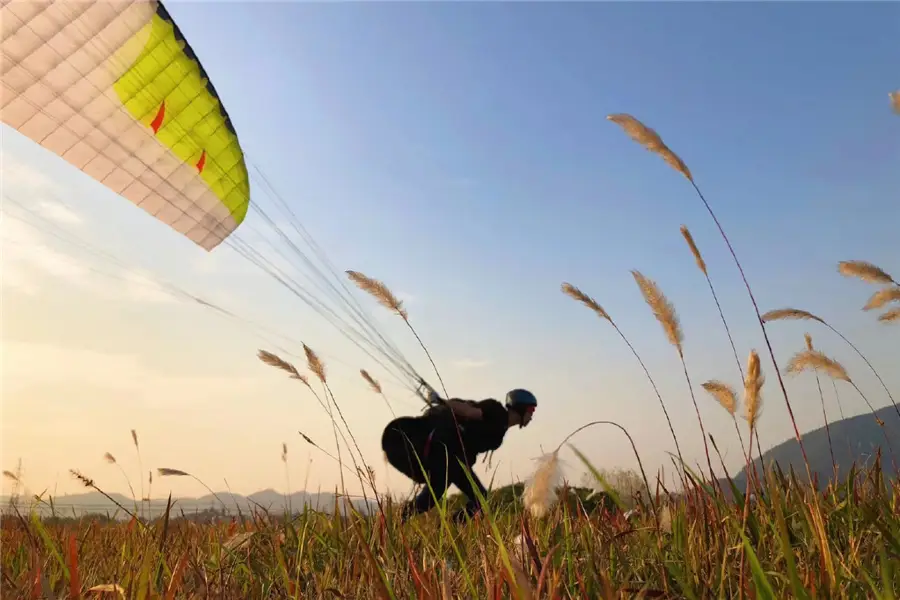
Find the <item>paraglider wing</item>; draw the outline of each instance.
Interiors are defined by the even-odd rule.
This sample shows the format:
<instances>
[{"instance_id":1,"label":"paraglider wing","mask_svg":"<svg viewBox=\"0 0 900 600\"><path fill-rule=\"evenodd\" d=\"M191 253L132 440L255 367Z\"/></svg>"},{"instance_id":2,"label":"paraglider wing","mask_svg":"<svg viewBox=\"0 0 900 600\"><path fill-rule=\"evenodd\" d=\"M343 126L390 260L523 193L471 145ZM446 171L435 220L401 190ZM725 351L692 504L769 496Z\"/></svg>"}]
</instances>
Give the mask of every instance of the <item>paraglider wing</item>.
<instances>
[{"instance_id":1,"label":"paraglider wing","mask_svg":"<svg viewBox=\"0 0 900 600\"><path fill-rule=\"evenodd\" d=\"M58 155L209 251L239 227L249 206L249 178L241 146L231 122L201 64L163 5L159 1L15 2L4 0L0 9L3 93L0 103L2 121Z\"/></svg>"}]
</instances>

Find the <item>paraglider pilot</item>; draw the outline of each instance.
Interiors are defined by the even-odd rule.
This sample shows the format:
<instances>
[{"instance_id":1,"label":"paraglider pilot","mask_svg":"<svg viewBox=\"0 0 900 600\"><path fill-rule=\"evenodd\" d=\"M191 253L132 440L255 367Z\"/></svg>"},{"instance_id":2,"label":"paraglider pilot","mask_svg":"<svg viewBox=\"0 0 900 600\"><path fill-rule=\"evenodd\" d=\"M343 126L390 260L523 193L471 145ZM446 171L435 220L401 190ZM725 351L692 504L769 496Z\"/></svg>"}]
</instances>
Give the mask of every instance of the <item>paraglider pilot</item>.
<instances>
[{"instance_id":1,"label":"paraglider pilot","mask_svg":"<svg viewBox=\"0 0 900 600\"><path fill-rule=\"evenodd\" d=\"M432 489L427 484L417 497L404 506L402 519L433 509L435 497L441 499L451 483L467 496L468 502L465 508L454 514L454 520L463 521L466 515L473 516L481 509L474 487L485 497L488 493L472 469L478 455L496 450L501 446L508 429L513 426L526 427L530 421L537 404L535 396L527 390L515 389L506 394L505 405L494 399L477 401L440 398L434 390L422 382L428 391L427 401L431 406L419 417L406 416L395 419L386 426L382 436L382 448L389 463L416 483L425 485L427 477ZM462 465L468 465L468 476Z\"/></svg>"}]
</instances>

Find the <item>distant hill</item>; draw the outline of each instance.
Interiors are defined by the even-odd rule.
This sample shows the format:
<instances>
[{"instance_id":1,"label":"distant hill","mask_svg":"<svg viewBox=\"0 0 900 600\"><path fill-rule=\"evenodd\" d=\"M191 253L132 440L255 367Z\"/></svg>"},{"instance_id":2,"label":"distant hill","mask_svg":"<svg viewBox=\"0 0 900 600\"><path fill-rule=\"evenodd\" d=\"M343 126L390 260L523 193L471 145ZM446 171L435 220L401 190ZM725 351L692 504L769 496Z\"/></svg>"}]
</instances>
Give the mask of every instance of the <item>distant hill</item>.
<instances>
[{"instance_id":1,"label":"distant hill","mask_svg":"<svg viewBox=\"0 0 900 600\"><path fill-rule=\"evenodd\" d=\"M872 462L880 447L882 456L882 468L885 479L894 479L899 475L894 467L885 437L887 435L900 460L900 420L894 407L890 405L871 414L865 414L833 422L829 424L834 455L839 477L846 476L855 461L858 468ZM833 474L832 462L826 430L824 426L801 436L814 477L818 475L819 487L824 487ZM791 438L764 452L763 459L766 465L777 462L785 473L792 467L799 479L806 480L805 468L797 439ZM741 491L746 487L746 467L733 479ZM877 423L875 415L885 423L884 429Z\"/></svg>"},{"instance_id":2,"label":"distant hill","mask_svg":"<svg viewBox=\"0 0 900 600\"><path fill-rule=\"evenodd\" d=\"M173 497L172 516L190 515L214 510L236 516L240 511L246 514L263 509L280 516L288 506L295 512L302 511L305 505L322 512L334 513L335 495L331 493L317 493L295 492L288 497L272 488L245 496L217 491L218 498L209 494L196 498ZM79 494L63 495L53 498L54 509L46 505L39 505L40 514L49 515L53 513L61 517L79 517L89 514L106 514L120 518L128 518L115 504L101 494L93 491ZM142 504L143 515L148 518L160 516L165 512L167 500L163 498L156 498ZM135 511L134 499L114 492L110 497L130 511ZM367 511L366 501L361 498L354 498L352 504L363 513ZM0 509L6 510L9 503L9 497L0 497ZM29 499L20 498L20 506L28 506L33 502ZM370 500L370 508L376 505Z\"/></svg>"}]
</instances>

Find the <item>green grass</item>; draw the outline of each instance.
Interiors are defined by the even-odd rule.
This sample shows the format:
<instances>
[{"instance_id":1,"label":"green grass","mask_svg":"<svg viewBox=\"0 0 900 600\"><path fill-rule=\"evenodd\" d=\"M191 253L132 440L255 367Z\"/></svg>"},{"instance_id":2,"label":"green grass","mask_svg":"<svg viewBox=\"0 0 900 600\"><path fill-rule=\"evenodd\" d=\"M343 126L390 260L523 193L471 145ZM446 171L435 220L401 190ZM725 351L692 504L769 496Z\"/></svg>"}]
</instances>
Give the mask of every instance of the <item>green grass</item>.
<instances>
[{"instance_id":1,"label":"green grass","mask_svg":"<svg viewBox=\"0 0 900 600\"><path fill-rule=\"evenodd\" d=\"M768 471L764 498L752 506L743 532L741 496L729 500L709 486L678 497L660 497L661 523L659 532L648 506L633 518L584 502L584 490L560 489L562 500L541 520L530 518L510 489L493 495L485 516L463 526L442 521L437 511L400 525L396 506L386 504L384 513L338 517L309 510L289 520L261 515L213 525L163 517L142 528L134 522L102 522L89 519L44 523L27 515L5 519L2 530L2 593L5 598L40 597L42 587L58 598L77 598L95 585L118 584L125 598L206 597L247 598L510 598L522 587L521 597L597 598L618 592L630 597L643 592L646 597L706 598L769 597L895 598L900 591L900 484L882 482L879 463L818 495L790 474Z\"/></svg>"}]
</instances>

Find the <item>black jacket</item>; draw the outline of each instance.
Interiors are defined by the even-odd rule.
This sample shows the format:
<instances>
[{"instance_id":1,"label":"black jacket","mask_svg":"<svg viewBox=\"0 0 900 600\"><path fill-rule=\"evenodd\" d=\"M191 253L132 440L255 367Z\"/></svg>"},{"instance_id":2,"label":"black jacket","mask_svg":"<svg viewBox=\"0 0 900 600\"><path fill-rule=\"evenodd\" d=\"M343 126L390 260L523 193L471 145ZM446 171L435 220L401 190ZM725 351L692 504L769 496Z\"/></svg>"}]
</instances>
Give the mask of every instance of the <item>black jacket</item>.
<instances>
[{"instance_id":1,"label":"black jacket","mask_svg":"<svg viewBox=\"0 0 900 600\"><path fill-rule=\"evenodd\" d=\"M429 408L424 415L435 430L435 439L445 444L453 455L463 458L460 446L460 436L464 445L464 454L470 465L474 464L478 454L496 450L501 446L508 428L508 412L504 405L494 399L487 399L479 401L452 399L456 401L465 402L482 410L482 418L477 420L466 419L457 415L456 420L459 426L459 434L455 429L454 419L449 407L443 404Z\"/></svg>"}]
</instances>

